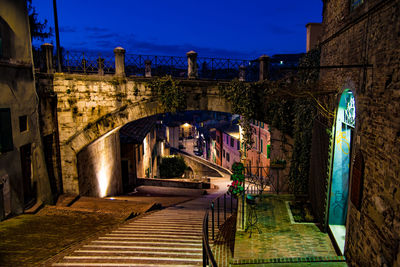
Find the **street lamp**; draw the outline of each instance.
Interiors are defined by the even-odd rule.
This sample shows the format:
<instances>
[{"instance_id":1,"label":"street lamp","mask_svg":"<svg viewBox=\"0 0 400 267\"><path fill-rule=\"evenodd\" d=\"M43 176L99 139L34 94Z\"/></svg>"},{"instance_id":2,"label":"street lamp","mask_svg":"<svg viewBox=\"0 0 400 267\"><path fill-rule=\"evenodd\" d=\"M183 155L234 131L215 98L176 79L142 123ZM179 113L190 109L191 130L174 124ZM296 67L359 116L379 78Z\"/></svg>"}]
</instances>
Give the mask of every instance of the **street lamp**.
<instances>
[{"instance_id":1,"label":"street lamp","mask_svg":"<svg viewBox=\"0 0 400 267\"><path fill-rule=\"evenodd\" d=\"M57 64L58 62L57 72L62 72L61 67L61 51L59 35L58 20L56 2L56 0L53 0L54 19L55 23L56 44L57 56Z\"/></svg>"}]
</instances>

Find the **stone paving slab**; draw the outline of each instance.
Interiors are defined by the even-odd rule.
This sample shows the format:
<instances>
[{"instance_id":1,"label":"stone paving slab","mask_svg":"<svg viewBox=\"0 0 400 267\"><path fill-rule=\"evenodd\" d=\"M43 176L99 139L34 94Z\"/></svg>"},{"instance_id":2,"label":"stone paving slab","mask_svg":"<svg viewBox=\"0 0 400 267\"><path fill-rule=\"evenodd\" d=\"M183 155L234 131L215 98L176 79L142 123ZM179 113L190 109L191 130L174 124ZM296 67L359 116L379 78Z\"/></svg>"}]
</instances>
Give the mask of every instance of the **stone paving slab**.
<instances>
[{"instance_id":1,"label":"stone paving slab","mask_svg":"<svg viewBox=\"0 0 400 267\"><path fill-rule=\"evenodd\" d=\"M109 230L124 222L127 217L131 214L142 214L156 203L160 203L163 208L192 199L194 197L182 196L159 196L155 193L162 193L162 188L156 192L142 196L121 196L119 200L111 200L91 198L82 198L76 201L71 207L55 206L46 206L36 214L25 214L0 222L0 266L33 266L85 240L93 235Z\"/></svg>"},{"instance_id":2,"label":"stone paving slab","mask_svg":"<svg viewBox=\"0 0 400 267\"><path fill-rule=\"evenodd\" d=\"M288 212L286 202L294 198L290 196L268 195L264 195L263 199L257 205L256 211L258 218L258 223L255 225L261 230L261 234L257 230L253 231L251 238L249 237L249 233L239 229L236 231L235 240L234 259L230 262L240 261L243 263L251 263L251 260L255 259L263 261L270 259L291 258L336 257L337 255L329 237L327 233L322 233L315 224L292 224Z\"/></svg>"}]
</instances>

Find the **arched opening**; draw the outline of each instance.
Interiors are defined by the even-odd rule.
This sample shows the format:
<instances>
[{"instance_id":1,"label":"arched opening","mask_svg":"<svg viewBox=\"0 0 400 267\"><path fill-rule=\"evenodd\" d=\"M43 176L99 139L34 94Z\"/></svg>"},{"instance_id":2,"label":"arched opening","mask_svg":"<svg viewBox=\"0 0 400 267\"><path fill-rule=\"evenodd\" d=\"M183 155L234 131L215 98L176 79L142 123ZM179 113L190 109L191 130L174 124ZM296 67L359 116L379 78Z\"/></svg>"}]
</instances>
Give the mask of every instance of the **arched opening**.
<instances>
[{"instance_id":1,"label":"arched opening","mask_svg":"<svg viewBox=\"0 0 400 267\"><path fill-rule=\"evenodd\" d=\"M356 117L355 100L353 94L348 88L343 93L340 99L339 105L336 118L334 133L334 139L333 158L330 187L329 210L328 225L338 247L343 255L345 243L346 226L346 221L348 205L349 181L353 133L355 126L355 115Z\"/></svg>"}]
</instances>

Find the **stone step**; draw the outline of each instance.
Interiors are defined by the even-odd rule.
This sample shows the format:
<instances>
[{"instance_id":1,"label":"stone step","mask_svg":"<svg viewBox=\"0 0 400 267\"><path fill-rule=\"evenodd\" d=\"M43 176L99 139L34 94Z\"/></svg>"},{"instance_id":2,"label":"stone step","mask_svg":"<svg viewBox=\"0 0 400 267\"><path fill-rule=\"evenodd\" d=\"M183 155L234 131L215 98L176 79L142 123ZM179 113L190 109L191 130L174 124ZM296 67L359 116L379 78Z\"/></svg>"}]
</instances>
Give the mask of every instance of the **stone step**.
<instances>
[{"instance_id":1,"label":"stone step","mask_svg":"<svg viewBox=\"0 0 400 267\"><path fill-rule=\"evenodd\" d=\"M86 249L88 248L93 249L97 249L118 250L126 250L133 251L131 250L152 251L169 251L174 252L178 251L187 252L195 252L202 251L202 248L196 247L170 247L160 246L154 245L156 246L133 245L129 245L123 244L125 245L118 244L120 245L114 244L88 244L90 245L86 245L82 246Z\"/></svg>"},{"instance_id":2,"label":"stone step","mask_svg":"<svg viewBox=\"0 0 400 267\"><path fill-rule=\"evenodd\" d=\"M109 237L133 237L138 238L153 239L174 238L178 238L184 240L194 240L201 239L201 235L176 234L173 235L169 234L162 234L158 233L150 234L137 233L132 234L128 233L123 234L117 233L107 233L106 236Z\"/></svg>"},{"instance_id":3,"label":"stone step","mask_svg":"<svg viewBox=\"0 0 400 267\"><path fill-rule=\"evenodd\" d=\"M170 246L185 247L183 246L190 247L200 247L202 246L201 242L186 242L184 243L180 242L176 242L170 241L172 242L164 241L155 241L157 242L152 241L148 242L144 241L122 241L102 240L95 240L90 243L103 244L116 244L123 245L121 244L137 245L141 246L142 245L154 246L158 246L162 245L167 247Z\"/></svg>"},{"instance_id":4,"label":"stone step","mask_svg":"<svg viewBox=\"0 0 400 267\"><path fill-rule=\"evenodd\" d=\"M174 234L178 235L179 234L184 235L197 236L201 236L203 232L199 231L195 231L197 232L192 231L188 231L170 230L158 230L157 232L153 231L146 232L146 231L135 229L129 229L125 230L121 229L122 230L113 230L112 233L119 234L152 234L156 233L162 235L167 235Z\"/></svg>"},{"instance_id":5,"label":"stone step","mask_svg":"<svg viewBox=\"0 0 400 267\"><path fill-rule=\"evenodd\" d=\"M161 250L143 250L137 251L118 249L81 249L74 251L73 255L79 254L89 254L94 255L92 254L109 255L129 255L133 256L138 255L168 255L176 257L182 256L183 257L199 257L203 256L201 250L190 251L178 250L173 251L169 248L163 251Z\"/></svg>"},{"instance_id":6,"label":"stone step","mask_svg":"<svg viewBox=\"0 0 400 267\"><path fill-rule=\"evenodd\" d=\"M164 242L168 242L187 243L201 243L201 239L189 239L189 240L181 238L168 238L168 237L153 239L155 238L148 238L142 237L144 238L132 237L116 237L114 236L110 237L106 236L108 237L99 237L99 240L112 241L116 241L120 240L121 241L125 240L134 241L140 241L138 242L147 241L145 240L156 243Z\"/></svg>"},{"instance_id":7,"label":"stone step","mask_svg":"<svg viewBox=\"0 0 400 267\"><path fill-rule=\"evenodd\" d=\"M186 259L170 257L148 257L114 256L66 256L63 260L63 264L68 263L77 263L81 264L85 266L98 264L99 265L104 266L108 264L116 263L120 264L121 263L140 264L144 265L145 264L156 264L160 265L165 264L169 264L174 266L177 265L198 265L202 264L202 258L196 259Z\"/></svg>"}]
</instances>

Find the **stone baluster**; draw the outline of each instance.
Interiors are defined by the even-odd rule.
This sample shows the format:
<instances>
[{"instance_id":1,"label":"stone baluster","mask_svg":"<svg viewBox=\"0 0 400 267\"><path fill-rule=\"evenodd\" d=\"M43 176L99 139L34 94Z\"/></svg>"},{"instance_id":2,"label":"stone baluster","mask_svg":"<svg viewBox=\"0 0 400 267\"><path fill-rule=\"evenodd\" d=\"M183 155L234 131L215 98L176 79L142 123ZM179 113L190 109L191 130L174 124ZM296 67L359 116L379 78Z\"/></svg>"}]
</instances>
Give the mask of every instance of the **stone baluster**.
<instances>
[{"instance_id":1,"label":"stone baluster","mask_svg":"<svg viewBox=\"0 0 400 267\"><path fill-rule=\"evenodd\" d=\"M194 51L190 51L186 53L188 61L188 78L191 79L196 79L198 76L197 59L197 53Z\"/></svg>"},{"instance_id":2,"label":"stone baluster","mask_svg":"<svg viewBox=\"0 0 400 267\"><path fill-rule=\"evenodd\" d=\"M151 60L145 60L145 77L152 77L151 70L151 62L152 64Z\"/></svg>"},{"instance_id":3,"label":"stone baluster","mask_svg":"<svg viewBox=\"0 0 400 267\"><path fill-rule=\"evenodd\" d=\"M240 65L239 68L239 81L245 81L246 79L246 67L244 65Z\"/></svg>"},{"instance_id":4,"label":"stone baluster","mask_svg":"<svg viewBox=\"0 0 400 267\"><path fill-rule=\"evenodd\" d=\"M41 67L41 71L46 73L51 74L55 72L53 64L53 45L49 43L45 43L41 45L42 61Z\"/></svg>"},{"instance_id":5,"label":"stone baluster","mask_svg":"<svg viewBox=\"0 0 400 267\"><path fill-rule=\"evenodd\" d=\"M115 75L117 76L124 77L125 75L125 49L121 47L117 47L114 49L115 59Z\"/></svg>"},{"instance_id":6,"label":"stone baluster","mask_svg":"<svg viewBox=\"0 0 400 267\"><path fill-rule=\"evenodd\" d=\"M103 76L104 74L104 65L105 59L100 57L97 59L98 69L98 75L99 75Z\"/></svg>"},{"instance_id":7,"label":"stone baluster","mask_svg":"<svg viewBox=\"0 0 400 267\"><path fill-rule=\"evenodd\" d=\"M259 57L259 81L267 80L269 76L269 63L270 59L269 56L265 55L261 55L263 56Z\"/></svg>"}]
</instances>

